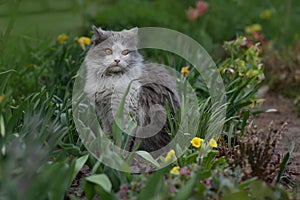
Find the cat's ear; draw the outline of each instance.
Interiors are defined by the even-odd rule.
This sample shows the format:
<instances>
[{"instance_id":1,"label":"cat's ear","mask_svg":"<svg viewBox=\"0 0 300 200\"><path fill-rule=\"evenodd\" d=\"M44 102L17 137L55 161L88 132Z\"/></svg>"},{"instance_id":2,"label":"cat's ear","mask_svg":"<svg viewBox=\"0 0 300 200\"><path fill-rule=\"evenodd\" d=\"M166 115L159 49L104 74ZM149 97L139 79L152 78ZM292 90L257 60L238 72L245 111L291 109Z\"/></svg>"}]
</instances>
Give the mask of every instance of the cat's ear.
<instances>
[{"instance_id":1,"label":"cat's ear","mask_svg":"<svg viewBox=\"0 0 300 200\"><path fill-rule=\"evenodd\" d=\"M108 38L109 37L107 33L100 28L97 28L94 24L92 28L93 30L93 32L94 34L92 38L92 43L93 41L94 45L96 45L102 42Z\"/></svg>"},{"instance_id":2,"label":"cat's ear","mask_svg":"<svg viewBox=\"0 0 300 200\"><path fill-rule=\"evenodd\" d=\"M123 30L124 34L126 34L126 36L131 37L137 37L138 32L138 28L136 27L133 28L128 30Z\"/></svg>"},{"instance_id":3,"label":"cat's ear","mask_svg":"<svg viewBox=\"0 0 300 200\"><path fill-rule=\"evenodd\" d=\"M135 36L137 36L138 32L138 28L136 27L133 28L129 30L128 31Z\"/></svg>"},{"instance_id":4,"label":"cat's ear","mask_svg":"<svg viewBox=\"0 0 300 200\"><path fill-rule=\"evenodd\" d=\"M131 44L131 45L136 47L138 42L138 28L136 27L128 30L124 30L123 32L125 36Z\"/></svg>"}]
</instances>

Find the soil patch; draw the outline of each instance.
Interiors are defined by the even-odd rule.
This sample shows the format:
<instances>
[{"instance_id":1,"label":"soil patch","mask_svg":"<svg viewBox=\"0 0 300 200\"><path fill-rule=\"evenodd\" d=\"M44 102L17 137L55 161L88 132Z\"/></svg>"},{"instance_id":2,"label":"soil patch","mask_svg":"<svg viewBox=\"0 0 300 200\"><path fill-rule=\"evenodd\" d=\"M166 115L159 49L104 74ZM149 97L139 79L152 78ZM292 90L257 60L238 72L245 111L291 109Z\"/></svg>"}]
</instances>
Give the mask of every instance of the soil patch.
<instances>
[{"instance_id":1,"label":"soil patch","mask_svg":"<svg viewBox=\"0 0 300 200\"><path fill-rule=\"evenodd\" d=\"M293 141L295 141L295 148L292 154L291 161L288 168L292 177L295 182L294 192L298 194L298 198L300 199L300 190L299 186L300 180L300 134L300 113L297 113L294 105L292 101L286 98L279 94L273 92L269 92L265 94L264 93L263 97L265 101L262 106L257 109L264 109L262 110L271 109L276 109L277 112L264 113L260 114L254 118L254 123L258 129L267 130L271 122L273 122L273 126L278 130L286 121L288 124L287 129L282 136L282 139L278 146L279 153L283 155L290 150Z\"/></svg>"}]
</instances>

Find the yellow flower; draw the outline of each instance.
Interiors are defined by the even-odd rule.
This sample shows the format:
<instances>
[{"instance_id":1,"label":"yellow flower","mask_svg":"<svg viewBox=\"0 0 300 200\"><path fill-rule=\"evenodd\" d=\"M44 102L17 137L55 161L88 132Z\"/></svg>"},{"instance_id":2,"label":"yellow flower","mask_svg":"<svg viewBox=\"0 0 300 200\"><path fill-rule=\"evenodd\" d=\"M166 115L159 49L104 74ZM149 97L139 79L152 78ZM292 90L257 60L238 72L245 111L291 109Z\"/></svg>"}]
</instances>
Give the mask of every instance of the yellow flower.
<instances>
[{"instance_id":1,"label":"yellow flower","mask_svg":"<svg viewBox=\"0 0 300 200\"><path fill-rule=\"evenodd\" d=\"M165 158L165 162L168 162L174 159L175 157L175 152L172 148L167 154L167 156Z\"/></svg>"},{"instance_id":2,"label":"yellow flower","mask_svg":"<svg viewBox=\"0 0 300 200\"><path fill-rule=\"evenodd\" d=\"M91 42L90 38L86 37L81 37L76 40L79 45L80 45L83 50L85 50L85 45L90 45L91 43Z\"/></svg>"},{"instance_id":3,"label":"yellow flower","mask_svg":"<svg viewBox=\"0 0 300 200\"><path fill-rule=\"evenodd\" d=\"M180 167L178 166L176 166L172 168L170 172L172 174L177 175L181 174L179 172Z\"/></svg>"},{"instance_id":4,"label":"yellow flower","mask_svg":"<svg viewBox=\"0 0 300 200\"><path fill-rule=\"evenodd\" d=\"M0 96L0 105L4 99L4 96Z\"/></svg>"},{"instance_id":5,"label":"yellow flower","mask_svg":"<svg viewBox=\"0 0 300 200\"><path fill-rule=\"evenodd\" d=\"M195 148L200 148L202 143L204 142L204 140L198 137L194 137L191 142L192 146L197 147Z\"/></svg>"},{"instance_id":6,"label":"yellow flower","mask_svg":"<svg viewBox=\"0 0 300 200\"><path fill-rule=\"evenodd\" d=\"M189 74L189 69L188 71L189 67L190 66L185 66L187 67L183 67L181 70L181 73L185 74L183 75L186 76Z\"/></svg>"},{"instance_id":7,"label":"yellow flower","mask_svg":"<svg viewBox=\"0 0 300 200\"><path fill-rule=\"evenodd\" d=\"M270 19L272 15L272 14L271 10L267 9L268 10L264 10L260 15L260 18L266 20Z\"/></svg>"},{"instance_id":8,"label":"yellow flower","mask_svg":"<svg viewBox=\"0 0 300 200\"><path fill-rule=\"evenodd\" d=\"M214 139L210 139L209 144L211 147L216 148L218 146L216 141Z\"/></svg>"},{"instance_id":9,"label":"yellow flower","mask_svg":"<svg viewBox=\"0 0 300 200\"><path fill-rule=\"evenodd\" d=\"M60 34L57 39L57 41L60 45L61 44L65 43L68 37L66 34Z\"/></svg>"},{"instance_id":10,"label":"yellow flower","mask_svg":"<svg viewBox=\"0 0 300 200\"><path fill-rule=\"evenodd\" d=\"M245 32L249 34L256 32L258 32L262 30L262 28L260 24L253 24L245 27Z\"/></svg>"}]
</instances>

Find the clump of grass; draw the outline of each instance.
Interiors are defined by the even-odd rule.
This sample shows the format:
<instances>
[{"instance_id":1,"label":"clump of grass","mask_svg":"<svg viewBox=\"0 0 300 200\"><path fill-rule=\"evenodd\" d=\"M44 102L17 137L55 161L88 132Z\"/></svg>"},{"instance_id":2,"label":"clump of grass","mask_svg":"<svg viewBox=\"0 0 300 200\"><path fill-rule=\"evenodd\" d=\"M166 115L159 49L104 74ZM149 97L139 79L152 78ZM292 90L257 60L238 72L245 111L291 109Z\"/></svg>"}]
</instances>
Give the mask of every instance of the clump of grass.
<instances>
[{"instance_id":1,"label":"clump of grass","mask_svg":"<svg viewBox=\"0 0 300 200\"><path fill-rule=\"evenodd\" d=\"M256 177L268 183L272 184L276 184L276 178L278 174L282 160L279 154L276 153L276 147L281 139L281 137L285 130L287 125L285 122L279 130L274 129L272 123L271 123L267 132L263 132L259 130L248 127L247 126L245 134L238 140L238 144L233 151L233 156L228 160L232 167L240 167L242 172L241 176L242 180L246 180L251 178Z\"/></svg>"}]
</instances>

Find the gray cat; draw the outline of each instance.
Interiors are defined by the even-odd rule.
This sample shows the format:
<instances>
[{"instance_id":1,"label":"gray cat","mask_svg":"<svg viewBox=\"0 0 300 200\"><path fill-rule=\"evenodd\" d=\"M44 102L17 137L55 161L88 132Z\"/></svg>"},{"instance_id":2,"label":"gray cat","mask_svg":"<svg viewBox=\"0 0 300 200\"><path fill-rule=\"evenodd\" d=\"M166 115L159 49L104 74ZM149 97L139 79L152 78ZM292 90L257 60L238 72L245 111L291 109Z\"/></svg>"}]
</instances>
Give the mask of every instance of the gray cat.
<instances>
[{"instance_id":1,"label":"gray cat","mask_svg":"<svg viewBox=\"0 0 300 200\"><path fill-rule=\"evenodd\" d=\"M170 142L170 137L168 133L171 125L174 126L174 120L170 125L165 108L168 103L171 117L174 118L176 112L180 106L180 102L177 90L177 86L176 82L166 69L156 64L144 62L142 56L138 51L137 47L138 43L138 28L118 32L112 31L105 31L100 28L93 26L94 35L92 39L92 44L86 56L85 61L87 68L87 74L85 87L85 91L96 109L101 121L102 127L105 133L112 133L112 126L115 115L120 105L121 100L128 90L123 110L125 122L120 126L125 127L125 123L132 119L136 122L137 126L131 134L129 142L126 145L126 150L131 151L135 149L144 150L150 152L160 149Z\"/></svg>"}]
</instances>

